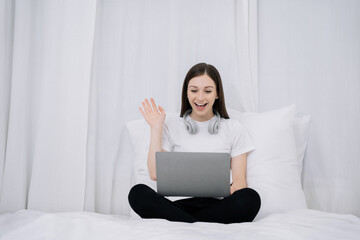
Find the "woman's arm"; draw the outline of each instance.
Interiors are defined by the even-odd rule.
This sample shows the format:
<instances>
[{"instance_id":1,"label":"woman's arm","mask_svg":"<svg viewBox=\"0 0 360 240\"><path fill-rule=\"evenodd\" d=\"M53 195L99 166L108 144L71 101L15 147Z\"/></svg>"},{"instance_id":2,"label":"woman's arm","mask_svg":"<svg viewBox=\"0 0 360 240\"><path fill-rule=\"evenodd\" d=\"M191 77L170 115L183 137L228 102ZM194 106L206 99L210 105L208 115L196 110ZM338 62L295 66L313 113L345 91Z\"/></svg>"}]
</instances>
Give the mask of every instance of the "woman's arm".
<instances>
[{"instance_id":1,"label":"woman's arm","mask_svg":"<svg viewBox=\"0 0 360 240\"><path fill-rule=\"evenodd\" d=\"M151 106L147 98L142 104L144 110L140 107L139 109L144 118L149 125L151 129L151 136L147 162L149 174L152 180L156 180L156 170L155 153L159 151L164 151L161 149L162 141L162 126L166 116L164 109L161 106L157 107L154 100L151 97Z\"/></svg>"},{"instance_id":2,"label":"woman's arm","mask_svg":"<svg viewBox=\"0 0 360 240\"><path fill-rule=\"evenodd\" d=\"M147 163L149 174L151 179L155 181L156 179L156 165L155 156L156 152L163 151L163 152L166 150L161 149L162 141L162 129L161 127L159 128L151 128L151 134L150 145L148 155Z\"/></svg>"},{"instance_id":3,"label":"woman's arm","mask_svg":"<svg viewBox=\"0 0 360 240\"><path fill-rule=\"evenodd\" d=\"M247 153L234 157L231 158L231 167L233 182L230 188L230 191L232 195L235 191L248 187L247 186L246 175L247 159Z\"/></svg>"}]
</instances>

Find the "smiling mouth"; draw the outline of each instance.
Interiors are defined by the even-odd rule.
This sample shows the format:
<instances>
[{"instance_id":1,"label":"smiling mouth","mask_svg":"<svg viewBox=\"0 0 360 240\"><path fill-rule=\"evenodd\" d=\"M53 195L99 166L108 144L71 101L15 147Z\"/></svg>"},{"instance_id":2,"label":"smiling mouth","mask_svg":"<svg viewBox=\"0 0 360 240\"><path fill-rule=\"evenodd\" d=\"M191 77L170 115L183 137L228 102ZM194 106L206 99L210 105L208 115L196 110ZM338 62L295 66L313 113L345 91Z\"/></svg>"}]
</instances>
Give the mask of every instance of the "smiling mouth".
<instances>
[{"instance_id":1,"label":"smiling mouth","mask_svg":"<svg viewBox=\"0 0 360 240\"><path fill-rule=\"evenodd\" d=\"M198 107L202 107L203 105L203 107L207 105L207 103L203 104L196 104L196 103L194 104Z\"/></svg>"},{"instance_id":2,"label":"smiling mouth","mask_svg":"<svg viewBox=\"0 0 360 240\"><path fill-rule=\"evenodd\" d=\"M196 103L195 104L197 111L203 111L206 107L207 103L201 105Z\"/></svg>"}]
</instances>

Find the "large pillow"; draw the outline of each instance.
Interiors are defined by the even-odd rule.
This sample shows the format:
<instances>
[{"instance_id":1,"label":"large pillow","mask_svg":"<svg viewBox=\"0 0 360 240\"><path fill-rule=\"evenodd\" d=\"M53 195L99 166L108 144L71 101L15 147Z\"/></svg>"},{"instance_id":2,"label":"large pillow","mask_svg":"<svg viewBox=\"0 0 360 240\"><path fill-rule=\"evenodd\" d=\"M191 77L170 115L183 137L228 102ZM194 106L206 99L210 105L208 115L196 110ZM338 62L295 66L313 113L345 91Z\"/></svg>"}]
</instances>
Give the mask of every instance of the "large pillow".
<instances>
[{"instance_id":1,"label":"large pillow","mask_svg":"<svg viewBox=\"0 0 360 240\"><path fill-rule=\"evenodd\" d=\"M302 176L303 164L303 162L307 148L308 132L310 121L310 116L308 115L305 115L301 116L295 116L294 121L294 130L297 153L297 157L299 170L299 175Z\"/></svg>"},{"instance_id":2,"label":"large pillow","mask_svg":"<svg viewBox=\"0 0 360 240\"><path fill-rule=\"evenodd\" d=\"M228 111L231 118L239 120L244 124L252 138L257 149L248 155L248 161L247 178L249 186L257 190L261 196L262 200L262 206L258 215L255 220L259 219L272 213L276 213L298 208L306 208L305 199L301 187L300 178L302 161L305 153L306 145L306 130L308 126L308 116L297 118L294 122L295 105L285 108L263 113L242 113L229 109ZM150 133L150 129L145 121L142 119L129 122L127 124L135 154L134 165L134 184L141 183L146 184L156 190L156 182L150 179L147 168L147 156L149 147ZM179 113L167 113L167 116L179 116ZM296 134L296 140L295 142L294 131ZM296 198L295 202L292 198Z\"/></svg>"},{"instance_id":3,"label":"large pillow","mask_svg":"<svg viewBox=\"0 0 360 240\"><path fill-rule=\"evenodd\" d=\"M295 141L297 153L297 157L299 173L300 177L302 175L303 163L306 151L308 139L308 130L310 122L310 115L303 114L299 114L299 116L295 116L294 118L293 125L294 129ZM250 114L256 114L258 113L250 112L240 112L233 109L229 108L228 113L232 119L231 115L235 117L240 115L242 116L246 116Z\"/></svg>"},{"instance_id":4,"label":"large pillow","mask_svg":"<svg viewBox=\"0 0 360 240\"><path fill-rule=\"evenodd\" d=\"M301 178L299 173L298 152L296 148L296 143L294 131L294 124L295 104L291 106L271 111L260 113L243 113L229 112L230 118L239 120L247 129L255 145L256 149L248 155L247 168L247 178L248 186L256 190L260 194L262 202L261 208L255 219L255 221L273 213L280 213L290 210L307 208L304 194L301 185Z\"/></svg>"},{"instance_id":5,"label":"large pillow","mask_svg":"<svg viewBox=\"0 0 360 240\"><path fill-rule=\"evenodd\" d=\"M133 167L134 185L136 184L143 183L155 189L156 189L156 182L151 180L147 168L147 158L150 142L150 129L149 127L144 119L137 120L131 121L127 123L127 127L129 131L131 140L135 155L134 156Z\"/></svg>"}]
</instances>

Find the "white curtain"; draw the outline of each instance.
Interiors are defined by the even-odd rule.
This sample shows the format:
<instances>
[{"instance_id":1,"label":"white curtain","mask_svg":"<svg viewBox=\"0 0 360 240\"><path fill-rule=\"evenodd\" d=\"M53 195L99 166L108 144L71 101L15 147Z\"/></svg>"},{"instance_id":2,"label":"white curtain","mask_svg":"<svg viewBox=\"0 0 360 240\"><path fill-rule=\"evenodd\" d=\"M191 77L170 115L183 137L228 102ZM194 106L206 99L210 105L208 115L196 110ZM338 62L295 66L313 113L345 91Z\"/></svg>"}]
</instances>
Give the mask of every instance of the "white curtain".
<instances>
[{"instance_id":1,"label":"white curtain","mask_svg":"<svg viewBox=\"0 0 360 240\"><path fill-rule=\"evenodd\" d=\"M307 201L310 208L339 213L349 213L360 216L360 78L360 1L354 0L337 0L333 1L321 0L316 1L308 0L289 1L277 0L270 1L260 0L258 4L259 34L259 110L263 111L295 103L299 112L310 114L311 120L307 153L304 161L303 186Z\"/></svg>"},{"instance_id":2,"label":"white curtain","mask_svg":"<svg viewBox=\"0 0 360 240\"><path fill-rule=\"evenodd\" d=\"M2 120L1 125L2 147L1 164L2 168L1 179L2 186L1 190L0 207L1 211L11 211L22 208L45 209L56 211L82 209L84 204L85 186L86 147L88 118L89 87L91 72L91 64L94 32L96 1L3 1L2 9L6 14L6 22L1 27L6 29L4 43L2 47L6 50L5 65L1 79L6 98L1 109Z\"/></svg>"},{"instance_id":3,"label":"white curtain","mask_svg":"<svg viewBox=\"0 0 360 240\"><path fill-rule=\"evenodd\" d=\"M201 0L197 1L135 0L66 0L60 1L50 0L2 0L1 4L0 75L1 92L0 113L0 212L14 211L25 208L49 211L67 211L84 210L105 213L127 213L127 194L131 169L125 164L130 148L123 123L141 117L137 109L144 98L152 97L169 112L179 111L182 80L189 68L199 62L206 62L215 66L222 76L227 106L240 111L258 111L257 56L257 2L253 0Z\"/></svg>"}]
</instances>

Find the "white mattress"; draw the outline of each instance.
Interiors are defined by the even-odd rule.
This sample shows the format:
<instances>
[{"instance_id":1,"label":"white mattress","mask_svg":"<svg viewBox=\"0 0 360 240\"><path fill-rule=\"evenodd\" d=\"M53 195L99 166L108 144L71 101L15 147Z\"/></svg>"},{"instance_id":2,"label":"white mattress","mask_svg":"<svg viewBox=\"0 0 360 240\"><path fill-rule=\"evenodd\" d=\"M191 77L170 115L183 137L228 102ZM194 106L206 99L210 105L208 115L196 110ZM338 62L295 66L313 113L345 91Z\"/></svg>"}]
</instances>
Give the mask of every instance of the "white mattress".
<instances>
[{"instance_id":1,"label":"white mattress","mask_svg":"<svg viewBox=\"0 0 360 240\"><path fill-rule=\"evenodd\" d=\"M289 239L293 240L300 239L360 239L360 218L350 215L328 213L314 210L297 210L281 214L274 214L256 222L250 223L228 224L204 223L200 222L192 224L176 222L171 222L159 219L135 219L123 216L115 216L84 212L54 213L47 213L29 210L21 210L14 213L8 213L0 215L0 239L24 239L28 240L37 239L59 239L63 240L68 239L84 239L88 240L97 239L164 239L168 240L175 239L263 239Z\"/></svg>"}]
</instances>

